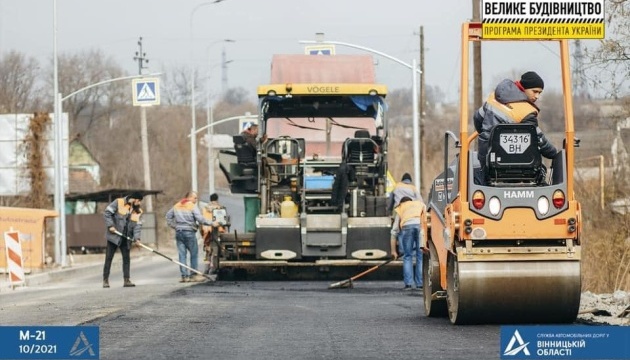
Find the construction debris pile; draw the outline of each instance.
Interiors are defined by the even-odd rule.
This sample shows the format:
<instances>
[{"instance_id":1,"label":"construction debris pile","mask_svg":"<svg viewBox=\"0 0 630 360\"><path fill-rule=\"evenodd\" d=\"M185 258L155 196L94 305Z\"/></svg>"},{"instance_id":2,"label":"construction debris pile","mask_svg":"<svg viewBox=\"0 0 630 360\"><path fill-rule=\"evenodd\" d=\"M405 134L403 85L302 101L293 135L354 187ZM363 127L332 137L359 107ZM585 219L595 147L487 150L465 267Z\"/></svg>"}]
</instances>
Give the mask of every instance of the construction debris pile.
<instances>
[{"instance_id":1,"label":"construction debris pile","mask_svg":"<svg viewBox=\"0 0 630 360\"><path fill-rule=\"evenodd\" d=\"M596 294L589 292L582 293L578 322L590 324L597 324L620 325L630 326L630 293L618 290L611 294Z\"/></svg>"}]
</instances>

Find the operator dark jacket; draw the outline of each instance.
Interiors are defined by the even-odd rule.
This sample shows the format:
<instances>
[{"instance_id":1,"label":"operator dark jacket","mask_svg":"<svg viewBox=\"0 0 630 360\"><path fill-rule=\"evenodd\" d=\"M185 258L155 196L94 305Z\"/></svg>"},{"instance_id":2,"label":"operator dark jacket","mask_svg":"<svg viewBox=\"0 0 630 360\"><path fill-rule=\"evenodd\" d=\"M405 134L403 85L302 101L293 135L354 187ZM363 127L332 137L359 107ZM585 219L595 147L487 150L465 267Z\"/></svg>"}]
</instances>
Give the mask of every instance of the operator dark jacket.
<instances>
[{"instance_id":1,"label":"operator dark jacket","mask_svg":"<svg viewBox=\"0 0 630 360\"><path fill-rule=\"evenodd\" d=\"M559 152L548 140L544 135L538 125L538 114L540 110L532 103L528 101L527 95L522 91L518 87L513 81L506 79L499 83L495 90L481 108L476 111L473 118L476 131L479 133L478 140L478 158L483 168L485 167L486 157L491 129L496 125L502 123L514 123L533 124L537 129L539 152L545 157L551 159Z\"/></svg>"},{"instance_id":2,"label":"operator dark jacket","mask_svg":"<svg viewBox=\"0 0 630 360\"><path fill-rule=\"evenodd\" d=\"M257 137L254 135L246 131L242 131L240 134L247 143L251 145L254 150L257 148Z\"/></svg>"},{"instance_id":3,"label":"operator dark jacket","mask_svg":"<svg viewBox=\"0 0 630 360\"><path fill-rule=\"evenodd\" d=\"M139 240L142 226L140 219L142 212L141 208L133 208L131 204L128 203L128 198L118 198L108 205L104 212L104 216L106 228L106 240L120 246L123 238L117 234L111 233L108 229L113 226L118 231L124 235L135 240Z\"/></svg>"}]
</instances>

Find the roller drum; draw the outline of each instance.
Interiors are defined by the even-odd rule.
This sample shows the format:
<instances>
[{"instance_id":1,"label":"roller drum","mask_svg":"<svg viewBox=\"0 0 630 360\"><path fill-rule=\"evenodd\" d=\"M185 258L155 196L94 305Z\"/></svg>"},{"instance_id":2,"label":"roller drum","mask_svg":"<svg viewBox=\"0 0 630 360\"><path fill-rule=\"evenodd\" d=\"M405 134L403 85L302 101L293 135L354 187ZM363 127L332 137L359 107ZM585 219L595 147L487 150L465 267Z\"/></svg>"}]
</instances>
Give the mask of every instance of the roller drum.
<instances>
[{"instance_id":1,"label":"roller drum","mask_svg":"<svg viewBox=\"0 0 630 360\"><path fill-rule=\"evenodd\" d=\"M579 308L581 289L580 262L567 260L537 261L457 262L454 256L450 256L448 267L448 296L449 316L452 322L457 324L478 323L571 323L576 319Z\"/></svg>"}]
</instances>

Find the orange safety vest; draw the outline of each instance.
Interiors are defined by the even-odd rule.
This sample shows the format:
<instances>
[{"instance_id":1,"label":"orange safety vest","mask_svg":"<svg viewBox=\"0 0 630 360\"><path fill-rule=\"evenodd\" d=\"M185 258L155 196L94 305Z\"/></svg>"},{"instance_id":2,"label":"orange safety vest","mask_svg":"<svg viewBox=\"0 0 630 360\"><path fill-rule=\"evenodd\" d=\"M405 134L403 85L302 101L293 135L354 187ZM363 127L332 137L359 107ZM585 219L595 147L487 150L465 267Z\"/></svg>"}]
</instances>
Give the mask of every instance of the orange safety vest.
<instances>
[{"instance_id":1,"label":"orange safety vest","mask_svg":"<svg viewBox=\"0 0 630 360\"><path fill-rule=\"evenodd\" d=\"M506 115L511 118L514 122L519 123L528 115L533 113L538 116L539 110L535 106L530 103L526 101L522 101L505 104L503 104L496 100L494 92L493 94L492 92L486 102L491 105L491 106Z\"/></svg>"},{"instance_id":2,"label":"orange safety vest","mask_svg":"<svg viewBox=\"0 0 630 360\"><path fill-rule=\"evenodd\" d=\"M125 198L118 198L117 200L118 214L119 214L124 217L128 215L131 210L132 206L129 204L125 202ZM139 213L135 212L132 212L130 219L131 221L138 222L143 211L139 208Z\"/></svg>"},{"instance_id":3,"label":"orange safety vest","mask_svg":"<svg viewBox=\"0 0 630 360\"><path fill-rule=\"evenodd\" d=\"M398 215L400 219L400 228L408 221L413 218L420 218L425 209L425 205L420 201L416 200L407 201L399 205L395 210Z\"/></svg>"},{"instance_id":4,"label":"orange safety vest","mask_svg":"<svg viewBox=\"0 0 630 360\"><path fill-rule=\"evenodd\" d=\"M177 210L184 211L188 211L192 212L194 209L196 205L196 204L190 201L181 202L183 201L179 201L174 205L174 209Z\"/></svg>"}]
</instances>

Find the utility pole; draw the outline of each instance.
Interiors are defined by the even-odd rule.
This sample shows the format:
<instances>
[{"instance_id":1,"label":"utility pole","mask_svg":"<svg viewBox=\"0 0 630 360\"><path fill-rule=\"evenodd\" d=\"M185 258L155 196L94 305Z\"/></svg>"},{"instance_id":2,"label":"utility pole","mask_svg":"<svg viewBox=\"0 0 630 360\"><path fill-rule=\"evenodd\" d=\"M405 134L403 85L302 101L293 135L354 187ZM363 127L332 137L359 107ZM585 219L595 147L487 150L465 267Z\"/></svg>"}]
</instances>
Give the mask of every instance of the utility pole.
<instances>
[{"instance_id":1,"label":"utility pole","mask_svg":"<svg viewBox=\"0 0 630 360\"><path fill-rule=\"evenodd\" d=\"M475 110L482 106L482 76L481 63L482 59L481 50L481 42L476 40L473 44L473 98L474 102L473 107ZM481 21L480 18L480 4L481 0L473 0L472 8L473 10L473 21L477 22Z\"/></svg>"},{"instance_id":2,"label":"utility pole","mask_svg":"<svg viewBox=\"0 0 630 360\"><path fill-rule=\"evenodd\" d=\"M144 66L145 62L147 65L149 61L146 57L146 53L144 51L143 53L142 37L139 37L139 39L137 43L139 47L139 51L136 51L133 59L138 62L138 74L141 75L143 69L147 69L148 68Z\"/></svg>"},{"instance_id":3,"label":"utility pole","mask_svg":"<svg viewBox=\"0 0 630 360\"><path fill-rule=\"evenodd\" d=\"M150 162L149 159L148 134L147 127L146 110L146 106L140 106L141 118L141 135L143 159L144 183L145 190L151 190ZM142 37L140 37L137 43L139 47L139 51L136 52L133 59L138 62L138 74L142 75L144 69L148 68L143 65L148 63L149 61L146 57L146 53L143 52L142 41ZM149 213L153 212L152 200L151 196L147 196L146 202L146 211Z\"/></svg>"},{"instance_id":4,"label":"utility pole","mask_svg":"<svg viewBox=\"0 0 630 360\"><path fill-rule=\"evenodd\" d=\"M426 113L426 101L425 78L424 43L424 39L423 26L420 26L419 31L419 44L420 52L419 56L420 62L420 89L419 112L420 140L420 150L419 167L423 169L423 160L426 149L424 138L425 134L425 130L424 126ZM420 188L419 190L421 194L425 194L425 181L420 178ZM425 171L421 171L421 176L424 175Z\"/></svg>"}]
</instances>

